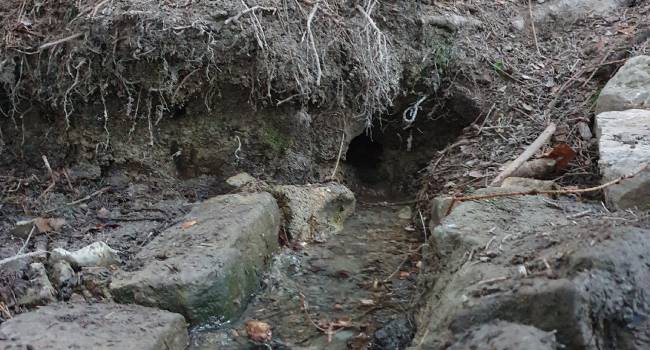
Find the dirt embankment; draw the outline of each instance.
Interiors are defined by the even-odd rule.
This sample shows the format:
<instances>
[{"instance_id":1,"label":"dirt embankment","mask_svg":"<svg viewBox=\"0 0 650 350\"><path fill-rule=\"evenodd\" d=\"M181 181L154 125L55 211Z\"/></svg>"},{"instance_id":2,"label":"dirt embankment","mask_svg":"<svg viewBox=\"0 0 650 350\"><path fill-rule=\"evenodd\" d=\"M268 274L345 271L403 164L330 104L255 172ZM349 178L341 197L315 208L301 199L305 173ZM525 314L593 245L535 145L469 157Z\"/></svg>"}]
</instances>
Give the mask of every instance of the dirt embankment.
<instances>
[{"instance_id":1,"label":"dirt embankment","mask_svg":"<svg viewBox=\"0 0 650 350\"><path fill-rule=\"evenodd\" d=\"M39 167L44 153L56 167L83 161L98 162L104 169L133 165L185 177L206 174L224 176L243 169L260 176L298 182L328 177L339 153L340 141L345 132L344 147L379 117L392 115L417 100L414 96L433 94L440 83L441 58L429 55L432 50L448 50L447 34L421 22L419 13L429 5L405 3L380 4L373 0L358 4L345 1L311 2L266 0L250 6L238 1L172 3L117 1L84 4L59 1L38 5L11 0L0 6L2 15L0 57L3 159L2 167L19 160L26 165ZM397 96L403 96L392 109Z\"/></svg>"}]
</instances>

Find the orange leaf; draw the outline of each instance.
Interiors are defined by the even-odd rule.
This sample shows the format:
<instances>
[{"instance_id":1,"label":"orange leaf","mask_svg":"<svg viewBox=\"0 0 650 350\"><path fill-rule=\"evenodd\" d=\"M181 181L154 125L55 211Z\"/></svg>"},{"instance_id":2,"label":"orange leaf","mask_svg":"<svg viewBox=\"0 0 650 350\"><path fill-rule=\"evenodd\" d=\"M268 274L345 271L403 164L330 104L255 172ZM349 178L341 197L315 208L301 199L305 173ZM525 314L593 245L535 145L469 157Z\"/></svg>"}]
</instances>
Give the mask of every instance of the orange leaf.
<instances>
[{"instance_id":1,"label":"orange leaf","mask_svg":"<svg viewBox=\"0 0 650 350\"><path fill-rule=\"evenodd\" d=\"M191 220L193 221L188 221L183 223L180 225L182 229L187 229L197 224L197 221L195 220Z\"/></svg>"},{"instance_id":2,"label":"orange leaf","mask_svg":"<svg viewBox=\"0 0 650 350\"><path fill-rule=\"evenodd\" d=\"M247 320L245 323L245 329L248 336L251 340L258 342L269 342L272 338L272 334L271 327L268 323L256 320Z\"/></svg>"},{"instance_id":3,"label":"orange leaf","mask_svg":"<svg viewBox=\"0 0 650 350\"><path fill-rule=\"evenodd\" d=\"M560 144L554 148L544 157L552 159L556 161L555 167L556 171L562 170L567 167L570 162L576 157L576 153L569 145L565 144Z\"/></svg>"}]
</instances>

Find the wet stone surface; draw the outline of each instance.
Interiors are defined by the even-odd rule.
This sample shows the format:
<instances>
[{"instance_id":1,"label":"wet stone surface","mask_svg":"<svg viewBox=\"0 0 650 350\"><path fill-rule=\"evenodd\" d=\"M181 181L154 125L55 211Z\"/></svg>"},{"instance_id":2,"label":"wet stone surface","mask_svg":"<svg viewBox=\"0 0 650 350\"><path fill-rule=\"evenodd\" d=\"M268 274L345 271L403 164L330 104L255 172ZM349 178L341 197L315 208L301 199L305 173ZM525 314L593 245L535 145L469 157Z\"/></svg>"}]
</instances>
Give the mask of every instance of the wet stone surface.
<instances>
[{"instance_id":1,"label":"wet stone surface","mask_svg":"<svg viewBox=\"0 0 650 350\"><path fill-rule=\"evenodd\" d=\"M268 323L272 328L273 340L267 344L274 349L351 349L382 348L386 344L391 344L391 349L403 349L412 340L415 325L409 319L409 313L416 290L417 265L420 258L417 252L420 245L416 234L408 227L409 219L399 219L400 207L363 206L345 223L342 231L322 244L299 244L283 252L276 257L265 280L266 288L256 296L240 319L223 325L218 322L203 324L192 331L190 349L267 349L266 345L256 344L247 339L244 322L253 319Z\"/></svg>"}]
</instances>

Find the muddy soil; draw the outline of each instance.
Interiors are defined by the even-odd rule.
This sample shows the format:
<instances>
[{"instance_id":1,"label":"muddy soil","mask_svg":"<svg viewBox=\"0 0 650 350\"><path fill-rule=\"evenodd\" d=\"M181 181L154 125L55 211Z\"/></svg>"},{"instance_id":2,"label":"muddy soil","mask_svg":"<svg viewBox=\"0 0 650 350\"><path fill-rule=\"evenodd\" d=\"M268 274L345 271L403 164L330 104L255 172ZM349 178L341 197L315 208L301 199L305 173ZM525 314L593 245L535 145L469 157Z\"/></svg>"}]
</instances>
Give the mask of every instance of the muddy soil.
<instances>
[{"instance_id":1,"label":"muddy soil","mask_svg":"<svg viewBox=\"0 0 650 350\"><path fill-rule=\"evenodd\" d=\"M421 266L419 255L421 243L410 223L409 207L364 205L346 222L343 230L326 242L294 245L276 257L265 280L265 287L253 300L241 318L223 323L218 320L195 327L192 332L190 349L254 349L259 348L246 338L244 323L249 320L266 321L272 328L274 349L404 349L416 332L412 317L411 310L416 291L416 279Z\"/></svg>"}]
</instances>

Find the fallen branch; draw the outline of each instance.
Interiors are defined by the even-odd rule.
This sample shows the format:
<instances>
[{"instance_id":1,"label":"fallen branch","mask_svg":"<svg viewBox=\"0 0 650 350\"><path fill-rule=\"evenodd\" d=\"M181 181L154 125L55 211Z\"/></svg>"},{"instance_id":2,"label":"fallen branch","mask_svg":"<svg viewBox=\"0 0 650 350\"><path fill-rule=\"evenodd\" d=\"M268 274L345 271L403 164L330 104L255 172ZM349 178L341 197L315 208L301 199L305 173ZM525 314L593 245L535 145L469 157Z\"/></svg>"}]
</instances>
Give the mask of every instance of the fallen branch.
<instances>
[{"instance_id":1,"label":"fallen branch","mask_svg":"<svg viewBox=\"0 0 650 350\"><path fill-rule=\"evenodd\" d=\"M47 253L47 251L34 251L36 252L32 252L23 254L18 254L12 257L0 260L0 266L4 265L13 261L29 257L42 255Z\"/></svg>"},{"instance_id":2,"label":"fallen branch","mask_svg":"<svg viewBox=\"0 0 650 350\"><path fill-rule=\"evenodd\" d=\"M532 8L532 4L531 0L528 0L528 11L529 9L530 22L536 50L539 56L542 57L541 50L540 52L539 45L536 30L534 21Z\"/></svg>"},{"instance_id":3,"label":"fallen branch","mask_svg":"<svg viewBox=\"0 0 650 350\"><path fill-rule=\"evenodd\" d=\"M301 301L301 305L306 316L312 325L318 330L324 333L328 338L328 343L330 343L332 339L332 336L338 332L338 330L334 330L331 323L329 323L329 327L326 329L320 326L314 321L309 313L305 297L303 293L299 293L300 295Z\"/></svg>"},{"instance_id":4,"label":"fallen branch","mask_svg":"<svg viewBox=\"0 0 650 350\"><path fill-rule=\"evenodd\" d=\"M508 177L512 175L519 167L536 153L543 145L547 143L554 133L556 129L556 124L551 123L525 151L511 163L491 182L490 186L498 186Z\"/></svg>"},{"instance_id":5,"label":"fallen branch","mask_svg":"<svg viewBox=\"0 0 650 350\"><path fill-rule=\"evenodd\" d=\"M77 33L70 36L51 42L39 46L38 51L42 51L51 47L53 47L59 44L76 39L84 35L84 33Z\"/></svg>"},{"instance_id":6,"label":"fallen branch","mask_svg":"<svg viewBox=\"0 0 650 350\"><path fill-rule=\"evenodd\" d=\"M582 189L547 190L539 190L519 191L513 192L495 193L482 195L464 196L452 198L452 202L445 215L449 215L456 203L467 201L472 201L496 198L501 197L526 196L527 195L557 195L578 194L595 192L617 184L624 180L632 178L636 176L648 168L648 163L643 163L638 169L631 173L620 177L598 186Z\"/></svg>"},{"instance_id":7,"label":"fallen branch","mask_svg":"<svg viewBox=\"0 0 650 350\"><path fill-rule=\"evenodd\" d=\"M33 225L24 243L16 255L21 255L22 253L29 243L30 240L36 228L36 225Z\"/></svg>"},{"instance_id":8,"label":"fallen branch","mask_svg":"<svg viewBox=\"0 0 650 350\"><path fill-rule=\"evenodd\" d=\"M66 207L73 206L82 203L91 199L94 197L104 193L111 189L111 187L109 186L94 192L93 193L82 198L66 204L62 206L52 209L46 211L43 213L50 213Z\"/></svg>"},{"instance_id":9,"label":"fallen branch","mask_svg":"<svg viewBox=\"0 0 650 350\"><path fill-rule=\"evenodd\" d=\"M42 194L37 198L41 198L47 193L54 188L56 184L56 180L52 169L46 156L42 154L42 158L51 180L50 184Z\"/></svg>"},{"instance_id":10,"label":"fallen branch","mask_svg":"<svg viewBox=\"0 0 650 350\"><path fill-rule=\"evenodd\" d=\"M585 88L590 81L591 81L599 69L596 69L605 63L607 59L610 55L612 51L613 50L609 50L601 59L596 67L596 68L594 68L589 76L583 83L580 87Z\"/></svg>"}]
</instances>

